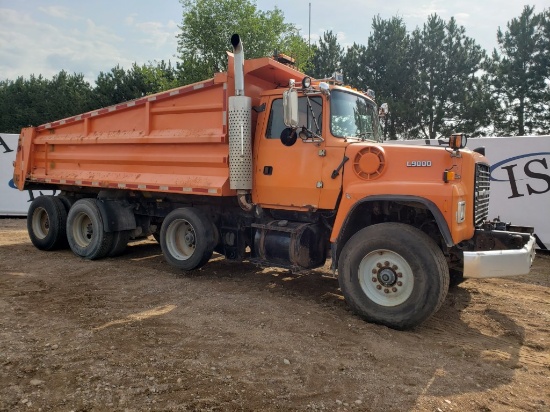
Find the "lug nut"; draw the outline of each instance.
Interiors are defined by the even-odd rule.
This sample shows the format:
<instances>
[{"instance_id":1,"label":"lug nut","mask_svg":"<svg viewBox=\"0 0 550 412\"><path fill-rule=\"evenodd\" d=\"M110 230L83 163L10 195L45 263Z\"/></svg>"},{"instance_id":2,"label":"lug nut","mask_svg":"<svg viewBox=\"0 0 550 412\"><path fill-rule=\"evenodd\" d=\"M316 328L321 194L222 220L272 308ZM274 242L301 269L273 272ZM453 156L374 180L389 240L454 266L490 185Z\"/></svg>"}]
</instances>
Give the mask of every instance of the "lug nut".
<instances>
[{"instance_id":1,"label":"lug nut","mask_svg":"<svg viewBox=\"0 0 550 412\"><path fill-rule=\"evenodd\" d=\"M376 277L372 277L372 281L375 282L377 282L377 278Z\"/></svg>"},{"instance_id":2,"label":"lug nut","mask_svg":"<svg viewBox=\"0 0 550 412\"><path fill-rule=\"evenodd\" d=\"M377 270L376 269L372 269L372 273L375 274L377 273Z\"/></svg>"},{"instance_id":3,"label":"lug nut","mask_svg":"<svg viewBox=\"0 0 550 412\"><path fill-rule=\"evenodd\" d=\"M397 288L395 287L393 287L392 290L393 292L397 292Z\"/></svg>"},{"instance_id":4,"label":"lug nut","mask_svg":"<svg viewBox=\"0 0 550 412\"><path fill-rule=\"evenodd\" d=\"M402 286L402 282L400 281L398 281L397 284L397 286Z\"/></svg>"},{"instance_id":5,"label":"lug nut","mask_svg":"<svg viewBox=\"0 0 550 412\"><path fill-rule=\"evenodd\" d=\"M389 289L384 289L384 291L386 294L389 293Z\"/></svg>"},{"instance_id":6,"label":"lug nut","mask_svg":"<svg viewBox=\"0 0 550 412\"><path fill-rule=\"evenodd\" d=\"M397 265L393 265L392 268L393 270L397 270L398 268L398 266Z\"/></svg>"},{"instance_id":7,"label":"lug nut","mask_svg":"<svg viewBox=\"0 0 550 412\"><path fill-rule=\"evenodd\" d=\"M381 285L378 285L376 286L378 290L382 289Z\"/></svg>"},{"instance_id":8,"label":"lug nut","mask_svg":"<svg viewBox=\"0 0 550 412\"><path fill-rule=\"evenodd\" d=\"M384 266L389 267L390 265L391 264L387 261L385 261L384 264Z\"/></svg>"},{"instance_id":9,"label":"lug nut","mask_svg":"<svg viewBox=\"0 0 550 412\"><path fill-rule=\"evenodd\" d=\"M375 265L379 268L383 267L381 266L383 265L379 262Z\"/></svg>"},{"instance_id":10,"label":"lug nut","mask_svg":"<svg viewBox=\"0 0 550 412\"><path fill-rule=\"evenodd\" d=\"M397 277L400 278L402 278L403 274L402 276L402 273L398 272L400 273L397 273Z\"/></svg>"}]
</instances>

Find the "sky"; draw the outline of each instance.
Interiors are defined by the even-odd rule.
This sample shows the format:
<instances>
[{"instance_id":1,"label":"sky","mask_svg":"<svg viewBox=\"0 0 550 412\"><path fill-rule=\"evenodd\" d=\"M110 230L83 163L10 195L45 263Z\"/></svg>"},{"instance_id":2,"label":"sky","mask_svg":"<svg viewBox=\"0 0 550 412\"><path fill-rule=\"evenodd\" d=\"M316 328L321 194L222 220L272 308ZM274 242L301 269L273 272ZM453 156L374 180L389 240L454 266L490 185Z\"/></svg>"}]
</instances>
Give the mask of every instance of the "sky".
<instances>
[{"instance_id":1,"label":"sky","mask_svg":"<svg viewBox=\"0 0 550 412\"><path fill-rule=\"evenodd\" d=\"M15 79L20 76L28 77L33 74L50 78L62 70L72 73L82 73L91 84L101 71L105 72L118 65L128 69L134 61L140 64L162 60L176 62L177 35L182 19L182 6L178 0L88 0L0 0L0 80ZM403 0L380 1L368 0L256 0L259 10L271 10L276 6L283 11L286 22L295 24L306 40L310 29L312 44L326 31L331 30L337 35L340 44L345 47L357 43L366 45L373 17L379 15L384 19L400 16L409 31L422 26L430 14L436 13L445 20L454 17L466 30L466 35L473 38L485 49L490 52L497 46L496 33L499 26L505 31L507 22L521 14L525 3L514 0L421 0L417 1ZM535 12L542 12L548 5L548 0L532 0L527 4L535 6ZM311 4L311 27L309 27L309 4Z\"/></svg>"}]
</instances>

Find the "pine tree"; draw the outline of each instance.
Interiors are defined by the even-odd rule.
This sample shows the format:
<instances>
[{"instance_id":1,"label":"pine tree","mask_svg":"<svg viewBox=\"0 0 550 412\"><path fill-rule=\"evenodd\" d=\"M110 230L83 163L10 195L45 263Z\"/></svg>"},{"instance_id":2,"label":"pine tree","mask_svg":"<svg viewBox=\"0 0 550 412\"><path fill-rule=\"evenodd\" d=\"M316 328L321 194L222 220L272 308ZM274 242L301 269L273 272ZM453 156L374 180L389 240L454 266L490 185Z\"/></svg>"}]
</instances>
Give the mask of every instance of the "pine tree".
<instances>
[{"instance_id":1,"label":"pine tree","mask_svg":"<svg viewBox=\"0 0 550 412\"><path fill-rule=\"evenodd\" d=\"M549 132L548 117L548 83L549 69L548 52L549 42L547 17L548 13L534 14L534 7L525 6L521 15L508 22L506 32L499 28L497 32L498 50L493 51L492 60L488 68L491 78L492 90L501 105L494 118L496 131L505 134L522 136L528 134Z\"/></svg>"},{"instance_id":2,"label":"pine tree","mask_svg":"<svg viewBox=\"0 0 550 412\"><path fill-rule=\"evenodd\" d=\"M335 72L339 72L341 69L341 63L343 56L343 49L339 44L336 35L331 31L326 31L319 40L319 44L314 48L312 75L316 78L322 79L331 77Z\"/></svg>"},{"instance_id":3,"label":"pine tree","mask_svg":"<svg viewBox=\"0 0 550 412\"><path fill-rule=\"evenodd\" d=\"M478 132L489 124L488 116L478 116L468 119L468 115L476 114L478 110L488 112L490 108L485 106L486 99L479 100L478 94L485 90L480 83L482 81L478 74L485 59L485 53L474 40L466 36L464 27L458 25L453 17L447 23L434 13L428 19L421 30L417 29L412 33L411 48L411 58L417 72L416 85L419 93L411 103L418 109L419 123L410 130L411 135L433 139L450 134L454 131Z\"/></svg>"}]
</instances>

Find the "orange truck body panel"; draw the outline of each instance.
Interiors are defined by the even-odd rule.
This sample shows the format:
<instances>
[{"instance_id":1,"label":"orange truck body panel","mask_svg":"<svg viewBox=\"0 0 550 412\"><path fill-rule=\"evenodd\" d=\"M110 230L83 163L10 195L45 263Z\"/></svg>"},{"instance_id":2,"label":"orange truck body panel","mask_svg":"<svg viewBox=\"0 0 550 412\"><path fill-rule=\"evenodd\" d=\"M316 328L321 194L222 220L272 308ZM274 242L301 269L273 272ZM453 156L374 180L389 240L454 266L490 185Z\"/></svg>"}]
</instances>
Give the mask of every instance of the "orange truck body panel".
<instances>
[{"instance_id":1,"label":"orange truck body panel","mask_svg":"<svg viewBox=\"0 0 550 412\"><path fill-rule=\"evenodd\" d=\"M449 227L454 243L458 243L473 236L475 228L473 213L468 212L464 221L460 223L456 222L457 205L459 201L465 201L469 205L473 205L474 199L473 189L474 185L472 173L464 173L464 179L444 183L442 177L444 170L453 169L457 175L463 175L462 170L474 171L474 156L463 156L460 162L449 155L441 155L441 148L416 147L403 145L370 145L381 152L381 156L388 160L388 164L380 166L378 170L371 174L364 173L363 159L368 158L369 149L361 145L351 145L345 154L351 159L348 163L343 182L344 191L342 196L332 234L331 241L335 241L345 219L355 204L368 196L402 196L419 197L429 200L434 203L441 212ZM413 159L427 159L431 159L431 167L407 167L407 162ZM467 150L463 150L463 154L475 154ZM483 159L481 155L477 155L479 160ZM389 164L391 158L391 168Z\"/></svg>"},{"instance_id":2,"label":"orange truck body panel","mask_svg":"<svg viewBox=\"0 0 550 412\"><path fill-rule=\"evenodd\" d=\"M218 73L211 79L32 128L23 129L19 143L14 179L16 185L22 191L27 183L39 183L161 192L218 196L234 196L236 191L230 189L228 161L228 130L227 119L228 97L234 94L233 58L230 53L228 73ZM258 105L262 91L288 84L289 78L300 78L303 74L268 57L246 61L244 67L247 95L251 97L253 105Z\"/></svg>"}]
</instances>

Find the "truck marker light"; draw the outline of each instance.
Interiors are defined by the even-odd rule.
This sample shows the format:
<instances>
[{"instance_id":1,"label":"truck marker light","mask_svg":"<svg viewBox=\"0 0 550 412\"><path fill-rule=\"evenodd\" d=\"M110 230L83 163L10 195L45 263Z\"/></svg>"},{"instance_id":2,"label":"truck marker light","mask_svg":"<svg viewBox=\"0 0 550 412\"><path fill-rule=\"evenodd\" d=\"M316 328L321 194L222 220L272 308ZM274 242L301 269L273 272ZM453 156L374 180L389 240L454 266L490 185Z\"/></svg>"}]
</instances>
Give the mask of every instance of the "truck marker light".
<instances>
[{"instance_id":1,"label":"truck marker light","mask_svg":"<svg viewBox=\"0 0 550 412\"><path fill-rule=\"evenodd\" d=\"M443 172L443 180L446 184L447 183L450 181L456 180L455 179L455 172L449 171L447 170Z\"/></svg>"}]
</instances>

